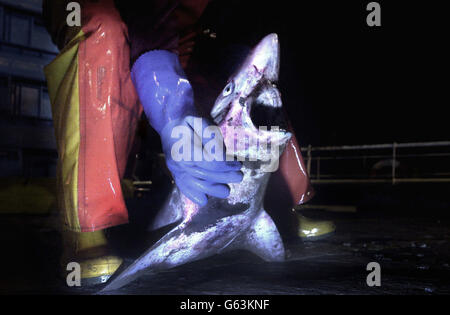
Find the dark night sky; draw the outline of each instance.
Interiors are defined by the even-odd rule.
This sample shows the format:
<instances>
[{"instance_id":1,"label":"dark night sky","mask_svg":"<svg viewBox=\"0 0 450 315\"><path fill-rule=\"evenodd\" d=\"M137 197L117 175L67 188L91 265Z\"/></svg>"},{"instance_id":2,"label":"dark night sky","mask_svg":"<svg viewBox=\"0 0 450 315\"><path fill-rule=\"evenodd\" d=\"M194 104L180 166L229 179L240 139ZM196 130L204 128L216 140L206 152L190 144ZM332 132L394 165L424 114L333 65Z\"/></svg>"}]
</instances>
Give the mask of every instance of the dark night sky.
<instances>
[{"instance_id":1,"label":"dark night sky","mask_svg":"<svg viewBox=\"0 0 450 315\"><path fill-rule=\"evenodd\" d=\"M211 58L210 68L234 62L225 47L235 44L254 44L267 33L276 32L280 35L282 59L279 85L285 106L302 145L310 144L317 145L379 143L391 142L450 140L450 130L445 107L450 104L448 94L448 61L443 58L449 56L446 45L444 9L430 4L417 4L407 1L381 1L382 27L372 29L366 25L366 6L369 1L252 1L218 1L211 4L204 16L203 23L217 32L217 39L205 49L200 44L198 50L203 50L202 63Z\"/></svg>"}]
</instances>

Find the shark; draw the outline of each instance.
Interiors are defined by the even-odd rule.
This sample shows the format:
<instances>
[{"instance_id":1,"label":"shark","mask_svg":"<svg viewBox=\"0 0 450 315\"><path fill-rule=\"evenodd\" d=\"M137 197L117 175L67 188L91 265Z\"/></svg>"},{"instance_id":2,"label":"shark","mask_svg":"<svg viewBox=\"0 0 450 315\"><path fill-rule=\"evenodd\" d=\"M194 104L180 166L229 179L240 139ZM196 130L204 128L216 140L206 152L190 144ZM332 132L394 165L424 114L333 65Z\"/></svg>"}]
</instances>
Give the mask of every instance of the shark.
<instances>
[{"instance_id":1,"label":"shark","mask_svg":"<svg viewBox=\"0 0 450 315\"><path fill-rule=\"evenodd\" d=\"M285 249L279 232L273 220L264 209L264 197L269 178L277 166L278 160L291 136L284 128L281 95L276 85L279 77L280 57L280 46L277 34L273 33L264 37L253 49L239 68L229 79L225 87L216 100L210 114L222 135L227 155L242 161L243 182L230 184L230 195L224 199L211 197L205 206L199 206L182 194L175 185L167 200L156 217L150 228L154 230L174 224L172 228L130 265L114 275L101 292L116 290L137 278L144 272L153 272L176 267L189 262L206 258L229 250L242 249L250 251L267 261L276 262L285 260Z\"/></svg>"}]
</instances>

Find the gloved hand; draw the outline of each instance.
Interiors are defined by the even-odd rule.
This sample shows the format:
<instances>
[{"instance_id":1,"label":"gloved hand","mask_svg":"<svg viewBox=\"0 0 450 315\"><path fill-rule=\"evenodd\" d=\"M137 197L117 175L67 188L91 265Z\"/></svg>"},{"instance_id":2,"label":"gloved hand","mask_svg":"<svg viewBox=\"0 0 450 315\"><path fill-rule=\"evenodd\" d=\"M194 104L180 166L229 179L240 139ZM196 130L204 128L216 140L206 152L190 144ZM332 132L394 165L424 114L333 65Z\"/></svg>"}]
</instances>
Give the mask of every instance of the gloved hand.
<instances>
[{"instance_id":1,"label":"gloved hand","mask_svg":"<svg viewBox=\"0 0 450 315\"><path fill-rule=\"evenodd\" d=\"M162 50L154 50L146 53L139 57L132 68L131 77L151 126L160 134L167 165L173 176L180 191L190 199L201 206L207 204L207 195L222 198L226 198L229 194L227 183L236 183L242 181L241 163L237 161L226 162L222 137L218 128L211 140L202 137L204 130L212 125L207 119L199 117L194 106L192 87L186 78L176 54ZM205 147L206 142L208 147L223 148L223 152L216 152L213 158Z\"/></svg>"}]
</instances>

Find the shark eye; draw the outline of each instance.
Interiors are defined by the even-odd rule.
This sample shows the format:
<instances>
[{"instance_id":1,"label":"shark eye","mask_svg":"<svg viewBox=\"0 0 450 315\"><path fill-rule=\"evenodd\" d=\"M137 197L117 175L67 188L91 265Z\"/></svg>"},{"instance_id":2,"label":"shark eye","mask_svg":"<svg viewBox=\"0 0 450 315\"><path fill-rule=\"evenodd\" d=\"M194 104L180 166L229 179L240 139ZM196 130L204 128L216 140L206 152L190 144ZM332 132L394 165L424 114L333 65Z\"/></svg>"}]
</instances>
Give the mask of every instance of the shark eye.
<instances>
[{"instance_id":1,"label":"shark eye","mask_svg":"<svg viewBox=\"0 0 450 315\"><path fill-rule=\"evenodd\" d=\"M234 84L235 83L231 82L230 83L229 82L225 88L224 88L223 92L223 96L225 97L229 95L233 92L234 88Z\"/></svg>"}]
</instances>

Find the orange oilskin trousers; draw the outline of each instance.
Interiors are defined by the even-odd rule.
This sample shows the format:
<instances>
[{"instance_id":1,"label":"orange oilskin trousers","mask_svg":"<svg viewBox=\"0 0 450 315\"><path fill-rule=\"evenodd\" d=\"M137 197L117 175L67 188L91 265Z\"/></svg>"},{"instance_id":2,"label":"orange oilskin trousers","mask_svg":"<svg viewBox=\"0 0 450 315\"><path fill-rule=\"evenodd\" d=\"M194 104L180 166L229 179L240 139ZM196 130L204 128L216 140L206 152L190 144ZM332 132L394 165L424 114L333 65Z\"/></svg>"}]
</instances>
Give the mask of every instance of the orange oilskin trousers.
<instances>
[{"instance_id":1,"label":"orange oilskin trousers","mask_svg":"<svg viewBox=\"0 0 450 315\"><path fill-rule=\"evenodd\" d=\"M82 26L75 32L75 36L69 40L59 54L45 69L52 109L59 159L57 170L58 197L65 228L74 231L90 232L129 222L120 183L124 173L128 156L132 145L136 126L142 110L130 76L130 57L126 26L122 21L112 1L100 1L86 4L82 8Z\"/></svg>"}]
</instances>

